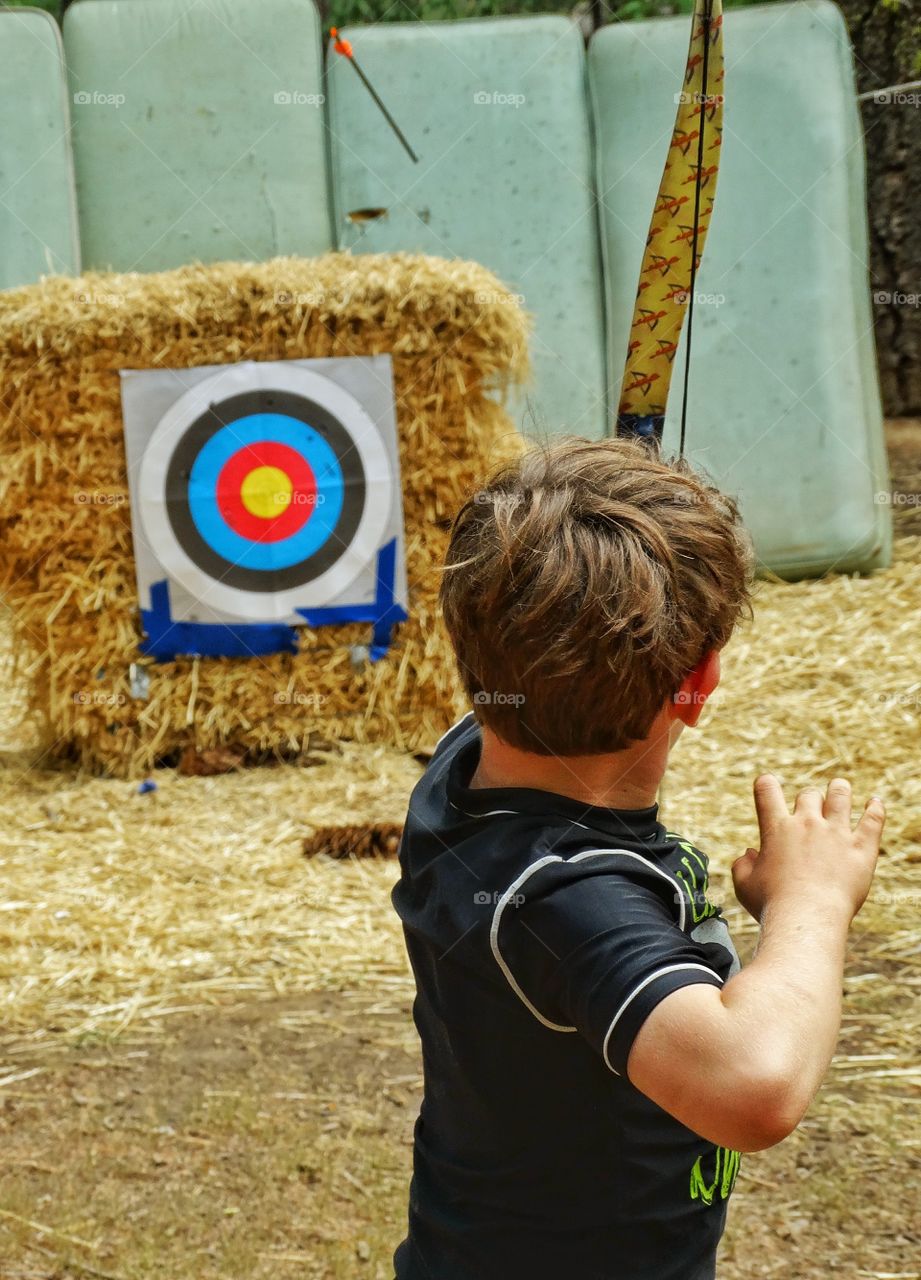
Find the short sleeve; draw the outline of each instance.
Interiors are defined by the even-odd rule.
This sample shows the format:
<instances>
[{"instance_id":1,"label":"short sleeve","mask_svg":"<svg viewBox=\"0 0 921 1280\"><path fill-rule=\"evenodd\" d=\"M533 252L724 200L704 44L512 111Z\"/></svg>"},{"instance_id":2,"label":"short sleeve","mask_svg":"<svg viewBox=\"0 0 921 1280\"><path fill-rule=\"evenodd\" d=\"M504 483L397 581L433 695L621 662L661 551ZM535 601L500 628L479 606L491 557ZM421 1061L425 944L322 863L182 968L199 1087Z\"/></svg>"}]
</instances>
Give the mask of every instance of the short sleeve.
<instances>
[{"instance_id":1,"label":"short sleeve","mask_svg":"<svg viewBox=\"0 0 921 1280\"><path fill-rule=\"evenodd\" d=\"M540 1022L557 1031L579 1031L616 1075L624 1075L632 1043L647 1017L664 997L685 986L704 982L720 987L724 981L712 966L706 950L682 929L686 900L678 883L638 855L605 851L569 860L552 857L539 860L498 900L491 937L493 956L514 991Z\"/></svg>"}]
</instances>

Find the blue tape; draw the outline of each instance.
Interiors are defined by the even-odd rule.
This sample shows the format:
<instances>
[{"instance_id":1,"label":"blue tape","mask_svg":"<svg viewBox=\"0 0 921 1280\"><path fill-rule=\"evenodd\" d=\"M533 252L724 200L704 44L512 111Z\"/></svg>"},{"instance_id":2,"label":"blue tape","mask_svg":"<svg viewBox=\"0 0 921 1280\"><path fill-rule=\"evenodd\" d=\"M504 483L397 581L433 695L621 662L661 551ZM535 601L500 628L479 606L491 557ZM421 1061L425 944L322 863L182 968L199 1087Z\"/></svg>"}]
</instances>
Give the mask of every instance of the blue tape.
<instances>
[{"instance_id":1,"label":"blue tape","mask_svg":"<svg viewBox=\"0 0 921 1280\"><path fill-rule=\"evenodd\" d=\"M168 584L165 580L152 584L150 593L151 609L141 609L142 624L147 638L140 643L140 650L162 662L171 661L178 656L220 657L249 657L281 652L297 653L298 641L296 628L283 624L211 624L174 621L171 615Z\"/></svg>"},{"instance_id":2,"label":"blue tape","mask_svg":"<svg viewBox=\"0 0 921 1280\"><path fill-rule=\"evenodd\" d=\"M408 612L394 600L397 543L395 537L378 551L375 599L372 603L302 609L295 610L312 627L352 621L365 621L375 624L369 654L371 662L376 662L386 654L390 644L393 624L407 620Z\"/></svg>"},{"instance_id":3,"label":"blue tape","mask_svg":"<svg viewBox=\"0 0 921 1280\"><path fill-rule=\"evenodd\" d=\"M141 652L161 662L171 661L180 656L221 657L253 657L279 652L297 653L298 649L298 628L283 624L220 624L183 622L172 619L168 581L153 583L150 590L151 607L140 611L146 637L139 645ZM375 598L371 603L301 609L295 610L310 627L357 621L373 623L372 642L369 649L370 660L375 663L386 654L390 646L393 625L407 619L408 613L394 598L397 543L395 537L378 551Z\"/></svg>"},{"instance_id":4,"label":"blue tape","mask_svg":"<svg viewBox=\"0 0 921 1280\"><path fill-rule=\"evenodd\" d=\"M390 645L392 628L395 623L406 620L408 616L406 610L395 602L394 589L396 566L396 540L394 539L379 551L377 570L377 601L381 611L374 625L369 655L372 662L376 662L385 655Z\"/></svg>"}]
</instances>

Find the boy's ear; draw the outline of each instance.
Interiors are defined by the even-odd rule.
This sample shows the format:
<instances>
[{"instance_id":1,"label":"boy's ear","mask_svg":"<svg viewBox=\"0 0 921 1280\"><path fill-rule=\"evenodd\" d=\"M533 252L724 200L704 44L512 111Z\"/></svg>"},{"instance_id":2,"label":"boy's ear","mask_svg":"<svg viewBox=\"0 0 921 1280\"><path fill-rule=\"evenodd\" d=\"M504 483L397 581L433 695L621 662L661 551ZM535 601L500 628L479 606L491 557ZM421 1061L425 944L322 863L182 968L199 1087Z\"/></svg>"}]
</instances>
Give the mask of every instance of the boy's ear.
<instances>
[{"instance_id":1,"label":"boy's ear","mask_svg":"<svg viewBox=\"0 0 921 1280\"><path fill-rule=\"evenodd\" d=\"M697 723L707 700L718 686L720 679L720 655L718 651L710 651L685 678L674 697L672 711L673 716L687 726L692 727Z\"/></svg>"}]
</instances>

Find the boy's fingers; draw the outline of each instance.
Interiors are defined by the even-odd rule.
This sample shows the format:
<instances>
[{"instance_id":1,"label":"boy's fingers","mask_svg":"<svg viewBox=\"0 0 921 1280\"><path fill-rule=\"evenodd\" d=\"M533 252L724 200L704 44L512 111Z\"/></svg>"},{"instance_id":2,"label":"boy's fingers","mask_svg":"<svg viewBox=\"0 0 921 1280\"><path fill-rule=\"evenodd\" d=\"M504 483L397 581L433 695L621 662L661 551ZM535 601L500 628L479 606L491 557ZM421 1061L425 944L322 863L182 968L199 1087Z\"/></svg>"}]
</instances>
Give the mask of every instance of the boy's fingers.
<instances>
[{"instance_id":1,"label":"boy's fingers","mask_svg":"<svg viewBox=\"0 0 921 1280\"><path fill-rule=\"evenodd\" d=\"M754 851L749 849L744 855L734 861L731 867L731 874L734 888L738 894L743 891L753 871L753 857Z\"/></svg>"},{"instance_id":2,"label":"boy's fingers","mask_svg":"<svg viewBox=\"0 0 921 1280\"><path fill-rule=\"evenodd\" d=\"M824 816L830 820L842 820L850 824L852 804L852 793L850 784L846 779L836 778L831 781L828 786L823 808Z\"/></svg>"},{"instance_id":3,"label":"boy's fingers","mask_svg":"<svg viewBox=\"0 0 921 1280\"><path fill-rule=\"evenodd\" d=\"M760 830L764 833L790 814L788 809L779 780L773 774L762 774L754 782L754 800Z\"/></svg>"},{"instance_id":4,"label":"boy's fingers","mask_svg":"<svg viewBox=\"0 0 921 1280\"><path fill-rule=\"evenodd\" d=\"M822 816L823 806L823 798L821 790L815 787L807 787L798 794L794 808L794 813L801 815L806 815L818 817Z\"/></svg>"},{"instance_id":5,"label":"boy's fingers","mask_svg":"<svg viewBox=\"0 0 921 1280\"><path fill-rule=\"evenodd\" d=\"M855 830L855 837L863 847L878 851L886 816L884 804L878 796L873 796L868 802Z\"/></svg>"},{"instance_id":6,"label":"boy's fingers","mask_svg":"<svg viewBox=\"0 0 921 1280\"><path fill-rule=\"evenodd\" d=\"M736 883L751 876L753 866L757 857L757 849L747 849L742 854L741 858L737 858L732 865L733 878Z\"/></svg>"}]
</instances>

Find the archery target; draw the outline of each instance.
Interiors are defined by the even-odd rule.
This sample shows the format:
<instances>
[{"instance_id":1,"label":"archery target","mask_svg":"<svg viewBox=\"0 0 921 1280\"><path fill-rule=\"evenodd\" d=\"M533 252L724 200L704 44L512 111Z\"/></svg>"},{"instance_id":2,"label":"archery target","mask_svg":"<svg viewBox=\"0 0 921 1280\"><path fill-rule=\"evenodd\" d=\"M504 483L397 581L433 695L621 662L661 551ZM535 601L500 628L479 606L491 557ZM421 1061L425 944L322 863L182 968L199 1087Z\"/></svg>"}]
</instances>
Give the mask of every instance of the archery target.
<instances>
[{"instance_id":1,"label":"archery target","mask_svg":"<svg viewBox=\"0 0 921 1280\"><path fill-rule=\"evenodd\" d=\"M144 553L135 537L140 581L166 577L173 596L186 601L186 615L196 620L304 620L297 612L340 603L359 587L358 600L372 592L377 553L394 530L394 511L400 513L394 431L391 439L357 396L339 382L305 365L350 364L349 360L247 363L218 369L185 371L194 381L162 411L132 471L132 504L140 520ZM123 385L127 442L131 445L127 409L138 400ZM152 384L162 403L165 392L162 383ZM163 371L148 371L147 378L161 378Z\"/></svg>"}]
</instances>

